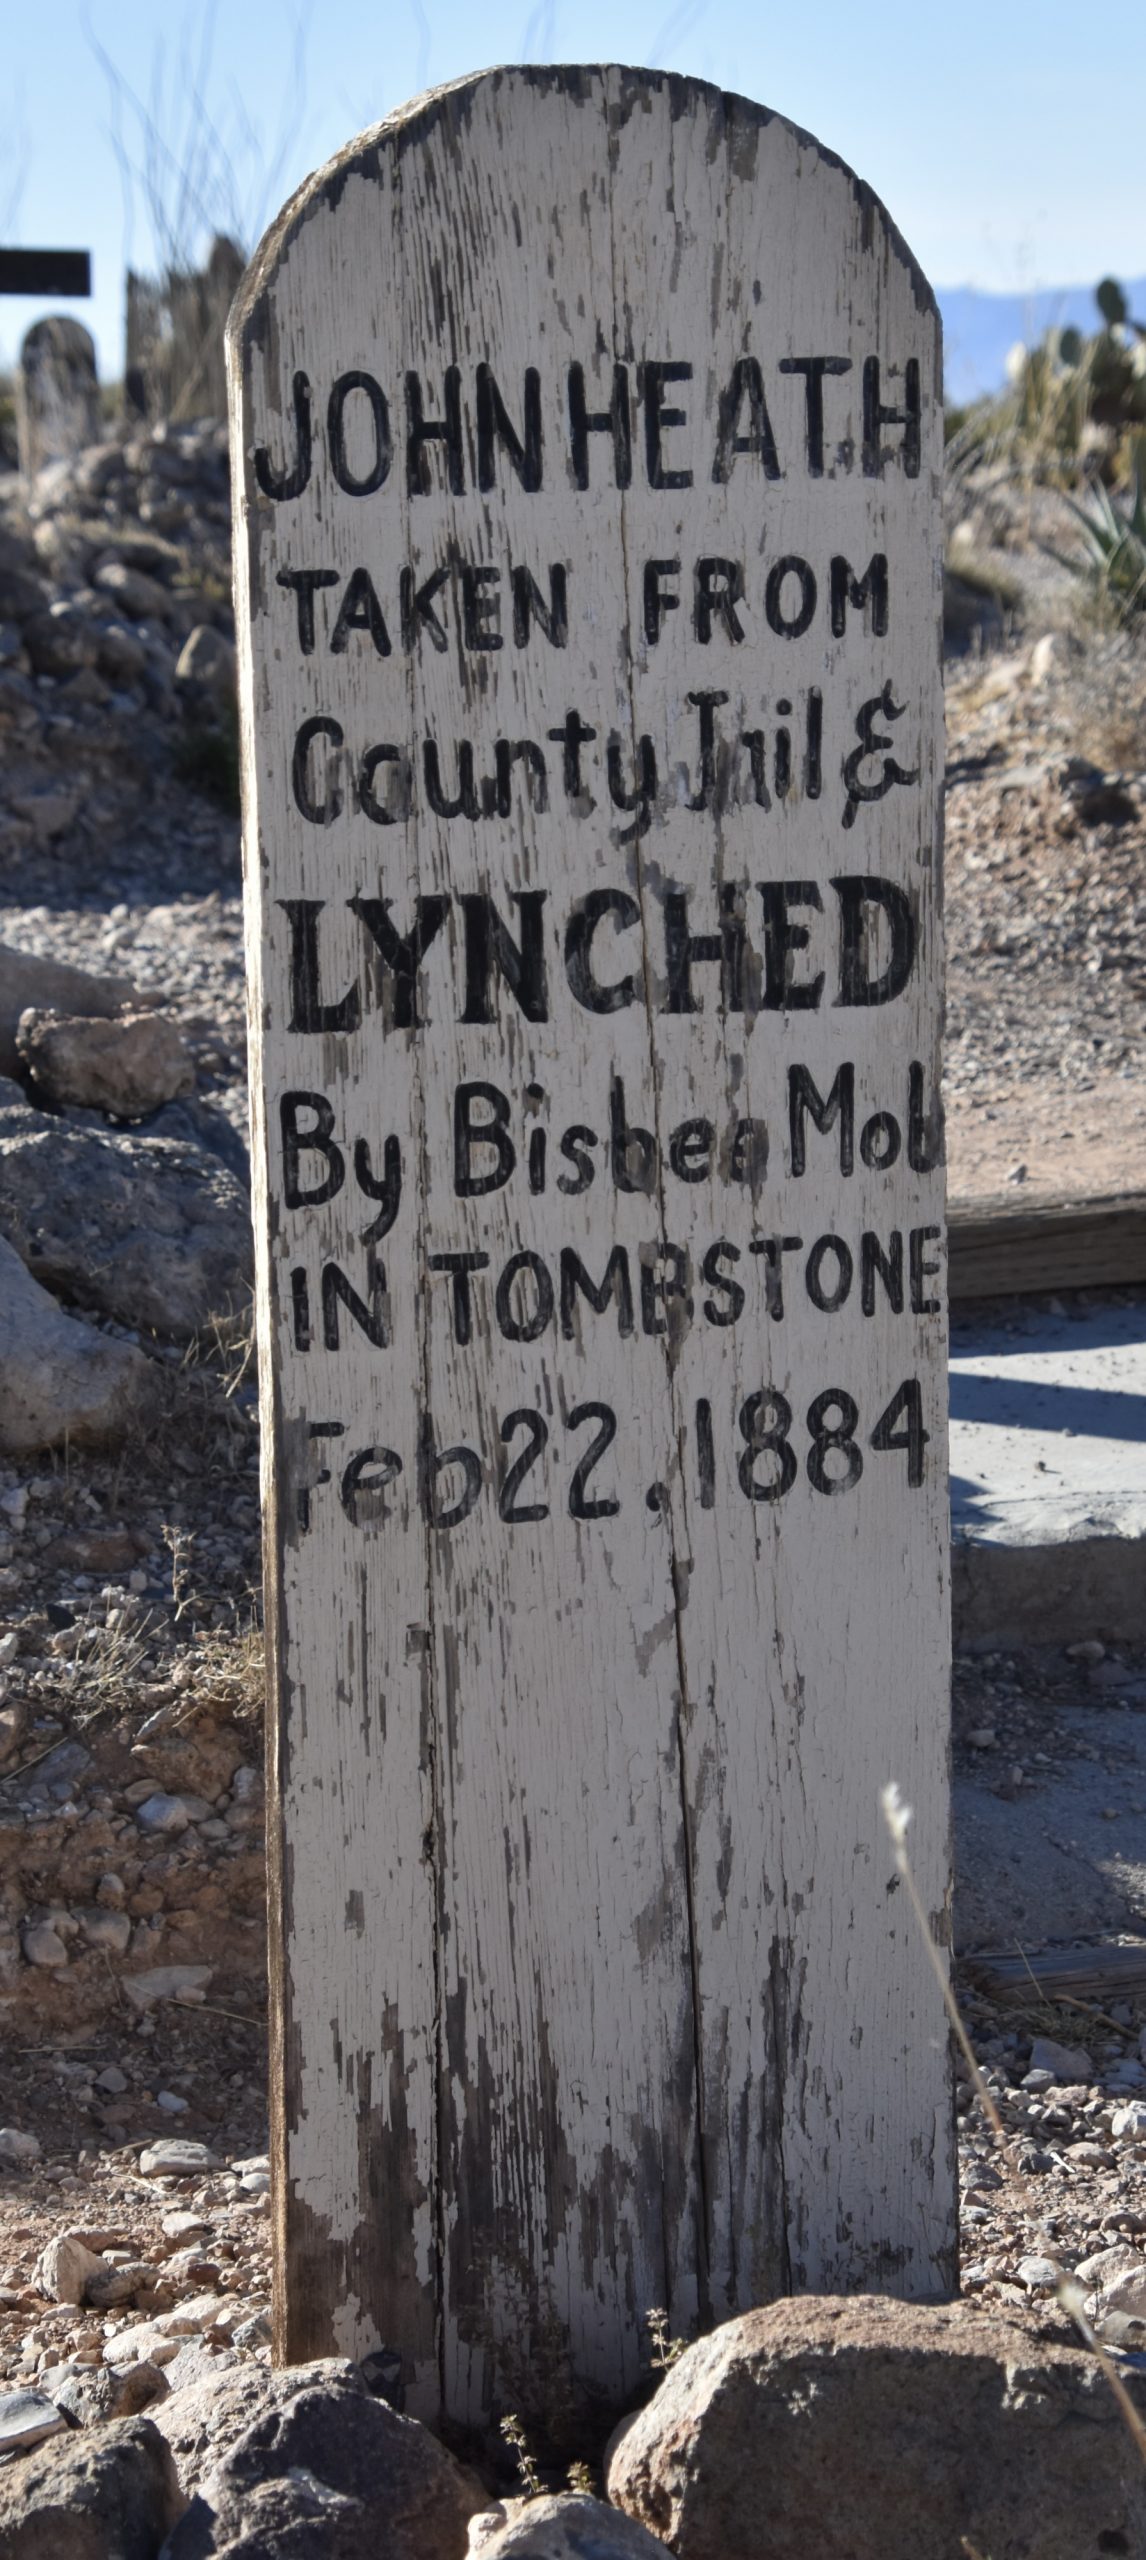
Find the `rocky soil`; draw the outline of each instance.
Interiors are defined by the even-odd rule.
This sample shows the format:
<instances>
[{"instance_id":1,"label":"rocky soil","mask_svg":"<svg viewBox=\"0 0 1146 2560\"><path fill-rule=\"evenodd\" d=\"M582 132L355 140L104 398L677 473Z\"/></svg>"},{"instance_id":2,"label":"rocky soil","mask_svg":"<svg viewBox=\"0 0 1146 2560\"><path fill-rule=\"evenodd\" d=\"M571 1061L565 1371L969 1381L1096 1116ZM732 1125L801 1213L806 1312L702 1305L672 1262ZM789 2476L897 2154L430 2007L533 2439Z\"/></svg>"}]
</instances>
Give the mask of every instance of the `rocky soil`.
<instances>
[{"instance_id":1,"label":"rocky soil","mask_svg":"<svg viewBox=\"0 0 1146 2560\"><path fill-rule=\"evenodd\" d=\"M84 2423L126 2420L204 2376L256 2374L269 2363L257 1422L249 1352L243 991L231 677L226 449L221 430L206 426L103 445L23 494L0 481L0 944L23 963L71 964L103 990L64 988L0 955L0 1238L35 1283L21 1355L26 1413L47 1390L27 1346L65 1319L76 1377L101 1345L135 1364L104 1399L78 1386L66 1431L0 1420L0 2399L32 2386ZM1124 641L1064 631L1051 599L993 651L951 666L948 793L949 1101L953 1189L1140 1189L1146 1107L1138 1077L1146 971L1146 660ZM965 2008L1005 2126L999 2150L967 2085L961 2093L964 2289L970 2303L1066 2337L1056 2270L1076 2271L1095 2318L1127 2357L1146 2344L1146 2002L998 2009L968 1980ZM958 1666L956 1755L990 1754L1015 1800L1072 1748L1055 1715L1101 1665L1031 1653ZM147 1424L123 1438L123 1396L146 1370ZM1130 1712L1146 1701L1146 1665L1116 1663ZM507 2475L505 2451L492 2444L487 2486Z\"/></svg>"},{"instance_id":2,"label":"rocky soil","mask_svg":"<svg viewBox=\"0 0 1146 2560\"><path fill-rule=\"evenodd\" d=\"M981 1196L1022 1181L1033 1193L1090 1195L1141 1187L1146 1108L1140 1069L1146 1001L1146 656L1139 636L1104 626L1085 583L1062 562L1079 558L1077 524L1052 489L1019 487L997 462L951 479L947 507L953 573L948 578L946 901L949 976L946 1064L950 1183L954 1196Z\"/></svg>"}]
</instances>

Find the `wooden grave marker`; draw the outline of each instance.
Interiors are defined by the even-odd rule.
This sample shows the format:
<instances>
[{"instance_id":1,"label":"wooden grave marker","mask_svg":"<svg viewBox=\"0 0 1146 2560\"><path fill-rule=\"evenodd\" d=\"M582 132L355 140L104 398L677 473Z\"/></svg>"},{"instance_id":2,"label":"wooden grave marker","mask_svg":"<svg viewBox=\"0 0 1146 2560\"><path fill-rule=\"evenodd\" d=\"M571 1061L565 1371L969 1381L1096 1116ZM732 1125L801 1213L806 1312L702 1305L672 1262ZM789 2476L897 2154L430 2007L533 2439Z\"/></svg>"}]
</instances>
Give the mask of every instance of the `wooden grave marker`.
<instances>
[{"instance_id":1,"label":"wooden grave marker","mask_svg":"<svg viewBox=\"0 0 1146 2560\"><path fill-rule=\"evenodd\" d=\"M682 2336L789 2288L944 2292L954 2283L953 2108L945 2018L880 1825L879 1789L894 1778L916 1808L916 1871L941 1934L948 1904L946 1391L941 1147L939 321L926 283L872 193L811 138L755 105L661 73L607 68L492 72L426 97L348 147L293 198L249 269L230 323L271 1663L278 2353L401 2350L410 2408L466 2417L632 2386L653 2304Z\"/></svg>"},{"instance_id":2,"label":"wooden grave marker","mask_svg":"<svg viewBox=\"0 0 1146 2560\"><path fill-rule=\"evenodd\" d=\"M89 330L69 315L53 314L33 324L23 339L17 381L17 434L20 472L30 478L50 463L72 459L101 437L100 397L95 345Z\"/></svg>"}]
</instances>

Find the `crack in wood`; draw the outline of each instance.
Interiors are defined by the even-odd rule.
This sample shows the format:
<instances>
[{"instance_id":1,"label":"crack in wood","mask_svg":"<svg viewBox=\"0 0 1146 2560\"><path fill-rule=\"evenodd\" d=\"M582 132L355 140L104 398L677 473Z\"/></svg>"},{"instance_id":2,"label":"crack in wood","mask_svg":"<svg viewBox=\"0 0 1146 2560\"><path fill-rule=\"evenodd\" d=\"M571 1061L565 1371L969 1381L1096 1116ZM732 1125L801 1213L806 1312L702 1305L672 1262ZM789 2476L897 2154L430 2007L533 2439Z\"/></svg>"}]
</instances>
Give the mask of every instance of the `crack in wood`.
<instances>
[{"instance_id":1,"label":"crack in wood","mask_svg":"<svg viewBox=\"0 0 1146 2560\"><path fill-rule=\"evenodd\" d=\"M681 2332L791 2284L942 2282L952 2222L951 2160L933 2156L948 2080L927 1972L871 1881L875 1786L894 1773L919 1806L928 1903L944 1899L942 1320L920 1277L941 1223L941 1177L918 1136L937 1044L937 872L918 861L935 781L934 308L881 208L828 154L766 111L655 73L484 74L391 119L310 182L258 253L232 329L248 895L274 1729L279 2352L397 2344L417 2411L480 2417L498 2392L537 2390L549 2412L632 2388L654 2296ZM517 628L507 578L524 564L543 598L564 578L563 620ZM291 1162L279 1178L279 1097L323 1087ZM822 348L832 434L812 401L809 348ZM436 640L410 602L430 581L443 615ZM865 745L886 699L902 751ZM716 608L747 565L743 622ZM380 790L403 756L417 789ZM899 983L882 938L900 918ZM314 573L310 640L296 598Z\"/></svg>"}]
</instances>

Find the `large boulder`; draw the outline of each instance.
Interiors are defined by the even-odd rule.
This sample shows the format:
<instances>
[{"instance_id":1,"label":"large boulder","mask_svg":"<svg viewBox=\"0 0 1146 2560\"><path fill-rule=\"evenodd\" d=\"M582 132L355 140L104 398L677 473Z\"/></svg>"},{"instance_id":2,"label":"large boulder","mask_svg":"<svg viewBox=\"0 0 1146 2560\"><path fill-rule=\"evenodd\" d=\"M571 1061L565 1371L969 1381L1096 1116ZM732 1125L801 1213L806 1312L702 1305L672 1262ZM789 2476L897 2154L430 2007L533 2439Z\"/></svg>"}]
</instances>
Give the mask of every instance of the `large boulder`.
<instances>
[{"instance_id":1,"label":"large boulder","mask_svg":"<svg viewBox=\"0 0 1146 2560\"><path fill-rule=\"evenodd\" d=\"M65 1313L34 1278L12 1246L0 1234L0 1456L17 1459L65 1441L78 1447L114 1445L156 1416L161 1396L160 1373L140 1351Z\"/></svg>"},{"instance_id":2,"label":"large boulder","mask_svg":"<svg viewBox=\"0 0 1146 2560\"><path fill-rule=\"evenodd\" d=\"M30 1009L20 1018L17 1039L20 1056L38 1093L51 1104L88 1106L126 1120L141 1118L176 1098L194 1093L196 1081L193 1061L175 1024L159 1012L126 1013L114 1019L101 1019Z\"/></svg>"},{"instance_id":3,"label":"large boulder","mask_svg":"<svg viewBox=\"0 0 1146 2560\"><path fill-rule=\"evenodd\" d=\"M76 2431L0 2471L0 2552L5 2560L153 2560L185 2504L168 2447L148 2419L135 2418L108 2423L96 2432Z\"/></svg>"},{"instance_id":4,"label":"large boulder","mask_svg":"<svg viewBox=\"0 0 1146 2560\"><path fill-rule=\"evenodd\" d=\"M0 1229L36 1279L71 1302L173 1340L187 1340L212 1317L239 1311L249 1294L252 1256L249 1206L239 1183L218 1157L188 1143L74 1126L25 1107L0 1105Z\"/></svg>"},{"instance_id":5,"label":"large boulder","mask_svg":"<svg viewBox=\"0 0 1146 2560\"><path fill-rule=\"evenodd\" d=\"M309 2560L441 2560L465 2560L468 2520L485 2502L448 2453L427 2430L369 2394L359 2375L353 2373L298 2392L254 2421L207 2477L165 2545L163 2560L278 2560L285 2551Z\"/></svg>"},{"instance_id":6,"label":"large boulder","mask_svg":"<svg viewBox=\"0 0 1146 2560\"><path fill-rule=\"evenodd\" d=\"M239 2365L220 2374L208 2375L171 2392L153 2418L170 2447L180 2479L189 2494L197 2490L253 2425L275 2412L304 2390L325 2387L349 2389L361 2396L365 2387L356 2365L347 2359L331 2358L272 2371L257 2365Z\"/></svg>"},{"instance_id":7,"label":"large boulder","mask_svg":"<svg viewBox=\"0 0 1146 2560\"><path fill-rule=\"evenodd\" d=\"M0 943L0 1075L13 1076L21 1066L16 1037L20 1017L30 1008L49 1009L75 1016L110 1019L139 998L130 980L112 974L98 976L52 958L33 955Z\"/></svg>"},{"instance_id":8,"label":"large boulder","mask_svg":"<svg viewBox=\"0 0 1146 2560\"><path fill-rule=\"evenodd\" d=\"M994 2560L1087 2560L1146 2551L1146 2472L1103 2374L1093 2357L970 2303L933 2308L862 2296L784 2300L730 2322L689 2349L666 2377L651 2402L617 2437L607 2471L609 2498L670 2543L679 2560L887 2560L961 2560L970 2547Z\"/></svg>"}]
</instances>

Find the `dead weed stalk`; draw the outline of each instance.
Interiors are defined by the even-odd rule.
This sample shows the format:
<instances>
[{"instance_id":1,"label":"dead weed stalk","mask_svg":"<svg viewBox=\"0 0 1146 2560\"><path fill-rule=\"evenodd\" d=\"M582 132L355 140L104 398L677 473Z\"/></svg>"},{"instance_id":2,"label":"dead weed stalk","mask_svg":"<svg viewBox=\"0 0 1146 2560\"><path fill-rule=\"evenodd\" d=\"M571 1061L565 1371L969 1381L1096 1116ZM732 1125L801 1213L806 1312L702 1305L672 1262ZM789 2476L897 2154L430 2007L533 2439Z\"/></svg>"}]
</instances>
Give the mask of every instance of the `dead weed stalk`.
<instances>
[{"instance_id":1,"label":"dead weed stalk","mask_svg":"<svg viewBox=\"0 0 1146 2560\"><path fill-rule=\"evenodd\" d=\"M937 1943L915 1881L906 1843L911 1812L894 1781L881 1791L881 1807L893 1847L896 1865L977 2097L1003 2162L1007 2162L1006 2137L1000 2114L977 2061L949 1977L943 1954ZM1048 2249L1047 2258L1056 2271L1056 2293L1058 2301L1097 2360L1138 2453L1146 2469L1146 2427L1107 2348L1097 2336L1085 2312L1082 2289ZM1041 2219L1038 2204L1022 2171L1016 2173L1020 2193L1036 2224Z\"/></svg>"}]
</instances>

